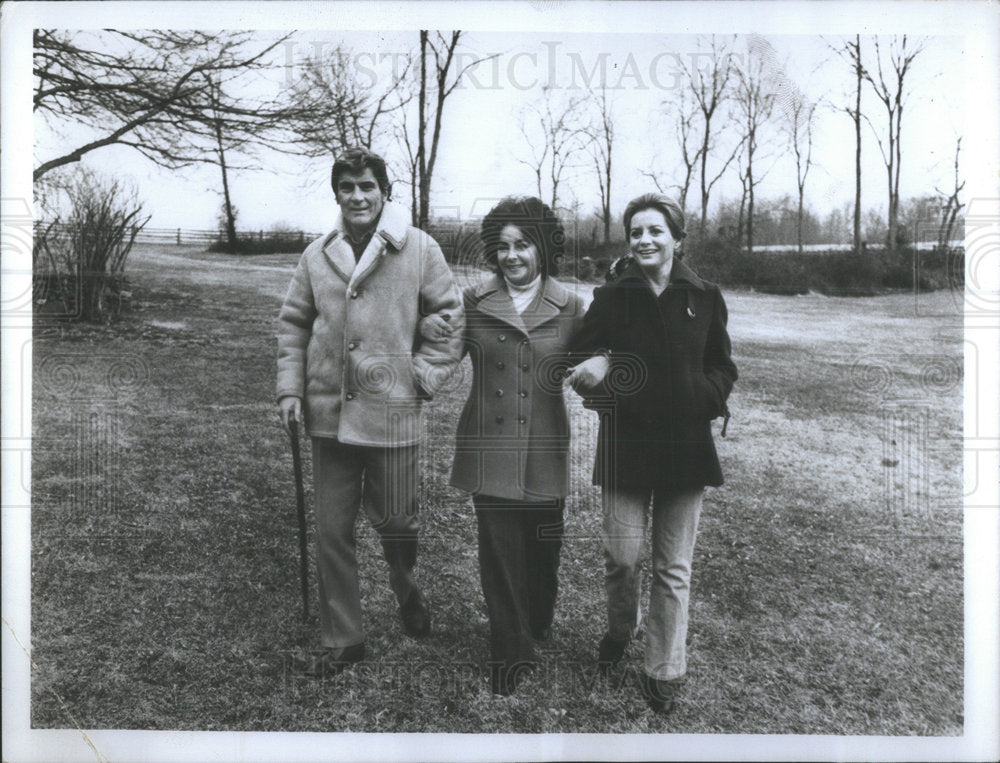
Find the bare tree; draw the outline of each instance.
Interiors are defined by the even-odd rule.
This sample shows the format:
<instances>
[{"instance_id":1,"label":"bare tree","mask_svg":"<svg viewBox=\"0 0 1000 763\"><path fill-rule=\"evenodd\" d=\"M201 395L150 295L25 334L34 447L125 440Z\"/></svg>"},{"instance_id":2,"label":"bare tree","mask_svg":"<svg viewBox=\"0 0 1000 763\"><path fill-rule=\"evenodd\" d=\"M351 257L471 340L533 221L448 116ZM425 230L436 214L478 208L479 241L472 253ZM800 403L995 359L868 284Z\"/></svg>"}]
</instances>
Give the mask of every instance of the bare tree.
<instances>
[{"instance_id":1,"label":"bare tree","mask_svg":"<svg viewBox=\"0 0 1000 763\"><path fill-rule=\"evenodd\" d=\"M887 246L891 252L897 245L901 159L901 137L902 117L906 98L905 79L916 57L922 50L922 45L908 46L907 35L893 37L886 51L878 38L874 37L875 61L875 71L865 66L861 75L870 85L885 108L886 118L886 133L884 139L868 120L876 137L887 173L888 206L887 215Z\"/></svg>"},{"instance_id":2,"label":"bare tree","mask_svg":"<svg viewBox=\"0 0 1000 763\"><path fill-rule=\"evenodd\" d=\"M677 139L682 167L681 182L662 185L656 174L645 170L641 172L652 181L659 192L665 193L667 189L676 189L679 204L686 215L687 211L686 201L696 169L699 165L701 153L701 143L696 131L696 123L699 113L698 106L686 87L679 91L677 100L662 102L662 113L672 116L671 126Z\"/></svg>"},{"instance_id":3,"label":"bare tree","mask_svg":"<svg viewBox=\"0 0 1000 763\"><path fill-rule=\"evenodd\" d=\"M713 34L710 39L708 52L699 53L690 67L685 67L689 85L699 112L699 127L700 145L698 152L700 183L701 216L699 230L704 235L707 221L707 210L712 188L736 157L740 148L739 144L733 147L713 176L708 167L708 158L716 152L715 136L718 131L712 122L721 107L731 95L731 81L734 75L733 54L731 42L719 42ZM698 66L698 60L706 61L706 66Z\"/></svg>"},{"instance_id":4,"label":"bare tree","mask_svg":"<svg viewBox=\"0 0 1000 763\"><path fill-rule=\"evenodd\" d=\"M610 242L611 207L612 156L614 143L614 124L606 88L602 87L599 94L594 94L596 112L594 121L587 129L589 140L588 146L595 170L599 187L604 241L605 245Z\"/></svg>"},{"instance_id":5,"label":"bare tree","mask_svg":"<svg viewBox=\"0 0 1000 763\"><path fill-rule=\"evenodd\" d=\"M329 54L311 56L299 66L300 76L291 91L291 117L288 127L298 153L310 157L333 157L350 146L361 146L371 149L388 117L404 108L413 97L408 78L411 62L407 59L401 71L396 71L396 58L386 86L376 90L374 83L367 85L358 80L353 64L352 50L338 44Z\"/></svg>"},{"instance_id":6,"label":"bare tree","mask_svg":"<svg viewBox=\"0 0 1000 763\"><path fill-rule=\"evenodd\" d=\"M402 172L407 178L410 191L411 224L415 226L419 225L419 160L415 139L411 137L409 126L409 118L406 108L398 111L398 117L393 126L393 135L403 158Z\"/></svg>"},{"instance_id":7,"label":"bare tree","mask_svg":"<svg viewBox=\"0 0 1000 763\"><path fill-rule=\"evenodd\" d=\"M743 140L740 151L737 157L737 172L741 187L740 201L738 207L737 223L735 233L735 239L737 246L742 247L746 225L746 213L747 199L751 192L751 187L750 183L751 175L748 171L747 166L744 159L746 151L746 140ZM752 244L748 244L751 248L752 252Z\"/></svg>"},{"instance_id":8,"label":"bare tree","mask_svg":"<svg viewBox=\"0 0 1000 763\"><path fill-rule=\"evenodd\" d=\"M538 197L545 200L547 194L550 207L555 210L558 206L560 185L567 169L573 168L578 157L587 145L588 128L581 118L585 97L575 96L562 99L552 89L545 87L539 102L528 107L521 113L520 126L530 157L516 159L531 169L535 177Z\"/></svg>"},{"instance_id":9,"label":"bare tree","mask_svg":"<svg viewBox=\"0 0 1000 763\"><path fill-rule=\"evenodd\" d=\"M217 161L220 168L223 192L223 214L225 218L225 227L228 247L232 250L237 246L237 237L235 225L235 212L230 191L226 150L226 143L221 113L221 89L209 76L208 81L209 86L207 91L210 101L211 110L208 116L214 129Z\"/></svg>"},{"instance_id":10,"label":"bare tree","mask_svg":"<svg viewBox=\"0 0 1000 763\"><path fill-rule=\"evenodd\" d=\"M737 120L742 128L739 174L747 203L746 232L747 250L752 253L755 189L766 175L768 171L759 169L759 152L766 137L766 126L771 120L774 112L778 91L785 83L774 75L774 52L766 41L758 37L751 37L743 67L737 70L737 81L733 96ZM742 236L743 218L743 205L741 202L739 231ZM755 170L755 159L758 165Z\"/></svg>"},{"instance_id":11,"label":"bare tree","mask_svg":"<svg viewBox=\"0 0 1000 763\"><path fill-rule=\"evenodd\" d=\"M431 184L438 153L444 107L447 99L459 85L466 72L480 63L496 56L477 57L464 66L459 66L456 51L462 34L461 30L453 30L447 34L437 31L432 34L422 29L419 33L419 69L418 97L417 148L416 155L418 211L417 221L420 228L426 228L429 218ZM433 82L428 93L428 74ZM428 99L432 96L434 100L433 105L429 106Z\"/></svg>"},{"instance_id":12,"label":"bare tree","mask_svg":"<svg viewBox=\"0 0 1000 763\"><path fill-rule=\"evenodd\" d=\"M797 244L799 253L803 252L804 189L807 177L812 166L813 132L817 103L809 101L797 87L792 94L789 104L787 122L785 126L789 146L795 156L798 201L797 212Z\"/></svg>"},{"instance_id":13,"label":"bare tree","mask_svg":"<svg viewBox=\"0 0 1000 763\"><path fill-rule=\"evenodd\" d=\"M262 149L281 150L283 136L289 122L294 120L296 110L279 104L268 104L256 99L248 102L233 94L233 89L238 89L242 82L221 82L210 73L205 75L204 103L198 105L199 113L191 113L184 140L186 147L177 160L159 163L169 166L182 166L199 162L214 164L220 168L223 198L221 210L228 248L233 251L237 247L236 210L232 198L231 172L259 168L259 163L245 161Z\"/></svg>"},{"instance_id":14,"label":"bare tree","mask_svg":"<svg viewBox=\"0 0 1000 763\"><path fill-rule=\"evenodd\" d=\"M41 162L34 170L35 181L54 169L78 161L86 154L109 145L127 145L162 166L174 168L200 161L215 161L205 156L205 138L213 133L209 118L227 120L227 132L258 129L263 110L228 101L218 102L213 110L212 88L264 64L270 52L287 38L283 37L267 44L259 43L252 32L151 31L129 32L120 30L74 31L35 29L33 37L33 110L58 134L70 125L83 125L91 134L70 150Z\"/></svg>"},{"instance_id":15,"label":"bare tree","mask_svg":"<svg viewBox=\"0 0 1000 763\"><path fill-rule=\"evenodd\" d=\"M862 174L861 164L862 152L862 143L861 126L863 118L861 110L861 99L864 70L860 40L860 35L856 35L853 42L847 39L839 46L832 49L851 66L855 79L855 103L854 108L844 107L843 111L849 115L854 123L855 131L855 195L853 219L853 246L856 254L860 256L862 245L862 230L861 184Z\"/></svg>"},{"instance_id":16,"label":"bare tree","mask_svg":"<svg viewBox=\"0 0 1000 763\"><path fill-rule=\"evenodd\" d=\"M942 250L947 249L950 245L951 237L956 225L958 216L965 205L959 199L959 195L964 188L965 180L959 181L959 165L962 137L958 136L956 140L954 164L954 175L953 190L947 195L939 188L935 189L945 200L941 213L941 224L938 245Z\"/></svg>"}]
</instances>

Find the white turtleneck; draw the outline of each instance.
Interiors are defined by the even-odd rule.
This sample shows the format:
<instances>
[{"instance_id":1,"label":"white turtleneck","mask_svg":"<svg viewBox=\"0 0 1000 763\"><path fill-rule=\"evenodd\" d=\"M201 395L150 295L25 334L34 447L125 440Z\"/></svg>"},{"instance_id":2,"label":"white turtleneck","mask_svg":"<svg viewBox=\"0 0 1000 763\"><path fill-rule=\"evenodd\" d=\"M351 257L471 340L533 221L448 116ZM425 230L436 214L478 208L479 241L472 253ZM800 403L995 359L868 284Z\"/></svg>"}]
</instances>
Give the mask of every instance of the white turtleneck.
<instances>
[{"instance_id":1,"label":"white turtleneck","mask_svg":"<svg viewBox=\"0 0 1000 763\"><path fill-rule=\"evenodd\" d=\"M541 276L540 274L531 282L524 285L515 285L505 278L504 279L510 296L518 313L521 314L534 299L541 287Z\"/></svg>"}]
</instances>

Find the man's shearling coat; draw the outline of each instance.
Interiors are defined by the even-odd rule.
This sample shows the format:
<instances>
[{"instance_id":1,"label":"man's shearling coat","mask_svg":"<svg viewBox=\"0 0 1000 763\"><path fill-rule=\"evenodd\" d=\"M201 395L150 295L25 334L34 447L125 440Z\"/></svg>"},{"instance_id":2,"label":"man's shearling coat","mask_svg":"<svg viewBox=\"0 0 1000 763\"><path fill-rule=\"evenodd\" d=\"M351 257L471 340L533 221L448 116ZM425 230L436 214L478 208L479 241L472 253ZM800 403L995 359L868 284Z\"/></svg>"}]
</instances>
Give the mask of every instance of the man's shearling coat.
<instances>
[{"instance_id":1,"label":"man's shearling coat","mask_svg":"<svg viewBox=\"0 0 1000 763\"><path fill-rule=\"evenodd\" d=\"M416 444L420 436L420 405L448 378L460 359L464 318L460 294L439 246L428 234L409 225L409 212L393 203L385 204L374 235L357 264L339 215L333 231L311 243L302 254L279 315L277 373L277 397L296 396L303 398L306 427L311 436L335 438L345 444L392 447ZM452 340L433 343L424 341L418 332L419 320L430 313L447 314L456 330Z\"/></svg>"}]
</instances>

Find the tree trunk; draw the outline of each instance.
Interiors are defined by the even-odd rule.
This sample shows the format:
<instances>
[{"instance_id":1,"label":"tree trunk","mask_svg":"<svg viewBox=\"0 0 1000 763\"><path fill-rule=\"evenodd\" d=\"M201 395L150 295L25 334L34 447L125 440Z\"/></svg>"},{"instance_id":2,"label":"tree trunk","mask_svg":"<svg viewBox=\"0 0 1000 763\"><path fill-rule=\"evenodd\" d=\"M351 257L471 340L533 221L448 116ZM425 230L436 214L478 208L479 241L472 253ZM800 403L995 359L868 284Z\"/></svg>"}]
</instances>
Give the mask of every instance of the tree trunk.
<instances>
[{"instance_id":1,"label":"tree trunk","mask_svg":"<svg viewBox=\"0 0 1000 763\"><path fill-rule=\"evenodd\" d=\"M701 161L701 214L699 227L699 231L702 237L704 237L707 221L707 213L708 193L706 187L706 176L707 150L708 142L707 138L708 134L708 128L706 124L706 139L703 147Z\"/></svg>"},{"instance_id":2,"label":"tree trunk","mask_svg":"<svg viewBox=\"0 0 1000 763\"><path fill-rule=\"evenodd\" d=\"M752 255L753 251L753 231L754 209L754 186L752 168L752 149L748 155L748 167L747 171L748 183L748 204L746 226L747 252Z\"/></svg>"},{"instance_id":3,"label":"tree trunk","mask_svg":"<svg viewBox=\"0 0 1000 763\"><path fill-rule=\"evenodd\" d=\"M745 224L746 194L745 190L741 197L738 216L737 227L737 246L742 246L743 235Z\"/></svg>"},{"instance_id":4,"label":"tree trunk","mask_svg":"<svg viewBox=\"0 0 1000 763\"><path fill-rule=\"evenodd\" d=\"M612 163L611 151L612 147L610 140L607 145L608 154L606 165L606 190L603 207L603 226L604 244L610 243L611 207L610 209L611 195Z\"/></svg>"},{"instance_id":5,"label":"tree trunk","mask_svg":"<svg viewBox=\"0 0 1000 763\"><path fill-rule=\"evenodd\" d=\"M418 107L418 194L419 198L418 219L418 227L426 230L429 214L429 185L427 181L426 148L425 144L426 122L426 64L428 32L424 30L420 30L420 81Z\"/></svg>"},{"instance_id":6,"label":"tree trunk","mask_svg":"<svg viewBox=\"0 0 1000 763\"><path fill-rule=\"evenodd\" d=\"M218 151L219 163L221 170L224 199L224 208L226 219L226 228L227 246L229 251L235 251L237 246L237 236L235 226L235 216L233 212L229 185L228 180L228 171L222 139L221 127L217 124L216 127L216 133L218 144Z\"/></svg>"},{"instance_id":7,"label":"tree trunk","mask_svg":"<svg viewBox=\"0 0 1000 763\"><path fill-rule=\"evenodd\" d=\"M804 196L803 187L800 186L799 193L797 215L797 246L799 254L802 254L804 249L803 244L803 226Z\"/></svg>"},{"instance_id":8,"label":"tree trunk","mask_svg":"<svg viewBox=\"0 0 1000 763\"><path fill-rule=\"evenodd\" d=\"M896 232L896 221L897 217L893 189L893 165L891 159L887 167L888 195L887 230L887 236L886 247L887 251L891 253L895 251ZM890 145L890 157L892 157L893 147L894 146Z\"/></svg>"},{"instance_id":9,"label":"tree trunk","mask_svg":"<svg viewBox=\"0 0 1000 763\"><path fill-rule=\"evenodd\" d=\"M861 252L861 180L862 176L861 163L862 153L861 130L861 115L860 108L862 85L862 73L860 43L860 36L856 34L856 75L857 79L856 94L856 108L853 116L855 124L856 142L855 168L856 182L855 204L853 226L853 239L855 254L860 256Z\"/></svg>"},{"instance_id":10,"label":"tree trunk","mask_svg":"<svg viewBox=\"0 0 1000 763\"><path fill-rule=\"evenodd\" d=\"M897 98L896 120L895 129L895 147L893 183L891 205L891 219L890 224L892 239L892 251L896 251L899 233L899 209L900 199L899 194L901 163L901 135L902 113L902 99L900 94Z\"/></svg>"}]
</instances>

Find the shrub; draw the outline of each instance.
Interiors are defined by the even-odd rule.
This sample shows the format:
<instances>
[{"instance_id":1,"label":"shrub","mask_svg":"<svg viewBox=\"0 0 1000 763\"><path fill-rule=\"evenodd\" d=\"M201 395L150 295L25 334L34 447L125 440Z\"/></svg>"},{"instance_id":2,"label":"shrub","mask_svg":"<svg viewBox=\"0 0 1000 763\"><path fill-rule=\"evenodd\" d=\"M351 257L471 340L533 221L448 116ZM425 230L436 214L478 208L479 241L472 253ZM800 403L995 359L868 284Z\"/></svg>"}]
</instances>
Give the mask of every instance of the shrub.
<instances>
[{"instance_id":1,"label":"shrub","mask_svg":"<svg viewBox=\"0 0 1000 763\"><path fill-rule=\"evenodd\" d=\"M65 223L58 219L44 229L37 230L33 249L35 292L41 305L55 305L47 311L68 318L91 322L105 322L116 318L121 312L125 278L125 264L138 232L149 221L149 216L142 218L142 205L133 186L123 180L105 177L88 168L78 168L64 177L59 190L69 211Z\"/></svg>"},{"instance_id":2,"label":"shrub","mask_svg":"<svg viewBox=\"0 0 1000 763\"><path fill-rule=\"evenodd\" d=\"M315 235L299 230L295 230L283 223L277 223L266 231L238 233L235 245L231 246L227 240L225 230L220 230L219 239L208 247L207 251L246 255L282 253L297 253L303 251Z\"/></svg>"},{"instance_id":3,"label":"shrub","mask_svg":"<svg viewBox=\"0 0 1000 763\"><path fill-rule=\"evenodd\" d=\"M962 287L962 250L917 251L914 247L902 247L895 251L870 247L857 254L852 250L811 251L800 254L796 251L747 253L730 240L713 238L702 242L690 255L690 263L701 276L726 286L749 287L761 292L777 294L801 294L813 291L829 295L866 296L897 290L917 289L921 291Z\"/></svg>"}]
</instances>

